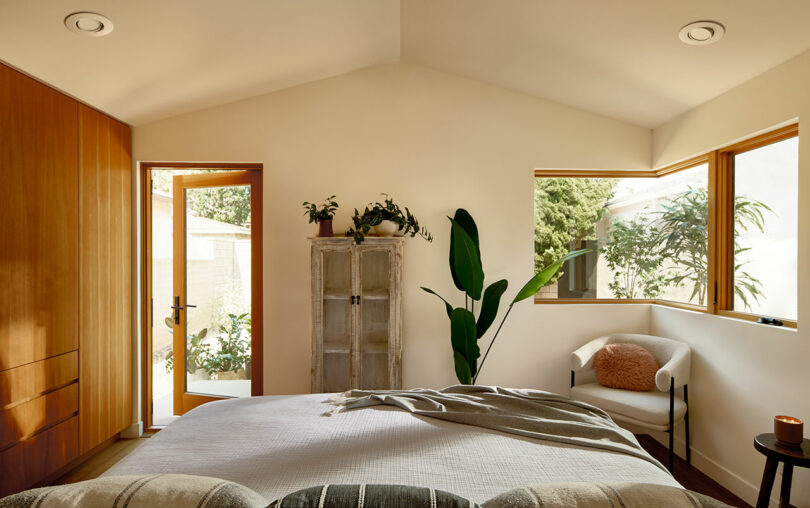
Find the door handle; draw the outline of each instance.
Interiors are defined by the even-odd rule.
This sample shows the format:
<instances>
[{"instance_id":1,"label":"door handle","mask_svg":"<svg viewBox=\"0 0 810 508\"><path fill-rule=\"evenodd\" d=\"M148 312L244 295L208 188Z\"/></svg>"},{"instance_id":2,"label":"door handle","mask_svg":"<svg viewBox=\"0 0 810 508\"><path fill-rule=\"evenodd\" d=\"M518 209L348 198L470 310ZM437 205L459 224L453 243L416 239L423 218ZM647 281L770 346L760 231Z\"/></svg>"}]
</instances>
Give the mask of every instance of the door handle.
<instances>
[{"instance_id":1,"label":"door handle","mask_svg":"<svg viewBox=\"0 0 810 508\"><path fill-rule=\"evenodd\" d=\"M184 309L184 307L180 305L180 297L176 295L174 297L174 303L171 307L174 311L174 324L180 324L180 311ZM196 305L186 304L185 308L196 308Z\"/></svg>"}]
</instances>

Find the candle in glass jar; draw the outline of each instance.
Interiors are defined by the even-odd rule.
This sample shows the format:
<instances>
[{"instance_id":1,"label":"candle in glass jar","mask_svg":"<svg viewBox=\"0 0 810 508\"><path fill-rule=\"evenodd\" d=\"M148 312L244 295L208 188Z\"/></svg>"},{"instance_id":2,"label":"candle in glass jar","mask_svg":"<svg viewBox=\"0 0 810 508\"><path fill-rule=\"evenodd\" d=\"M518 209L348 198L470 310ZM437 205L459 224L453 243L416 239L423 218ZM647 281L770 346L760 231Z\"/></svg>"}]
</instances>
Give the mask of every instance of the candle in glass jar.
<instances>
[{"instance_id":1,"label":"candle in glass jar","mask_svg":"<svg viewBox=\"0 0 810 508\"><path fill-rule=\"evenodd\" d=\"M800 445L803 440L803 422L799 419L794 417L782 415L779 415L774 417L774 431L777 441L784 444L795 446Z\"/></svg>"}]
</instances>

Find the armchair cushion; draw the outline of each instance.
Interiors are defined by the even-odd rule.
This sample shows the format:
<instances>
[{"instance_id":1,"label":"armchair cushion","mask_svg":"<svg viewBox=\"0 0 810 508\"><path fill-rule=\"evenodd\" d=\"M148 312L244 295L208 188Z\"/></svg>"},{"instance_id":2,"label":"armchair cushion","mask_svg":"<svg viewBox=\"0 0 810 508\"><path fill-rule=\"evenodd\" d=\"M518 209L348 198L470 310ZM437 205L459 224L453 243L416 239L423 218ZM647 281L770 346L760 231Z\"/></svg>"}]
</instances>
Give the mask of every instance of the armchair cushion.
<instances>
[{"instance_id":1,"label":"armchair cushion","mask_svg":"<svg viewBox=\"0 0 810 508\"><path fill-rule=\"evenodd\" d=\"M674 377L676 389L677 388L689 383L691 352L689 345L675 340L653 336L637 334L613 334L597 338L587 343L571 354L570 362L571 370L575 372L586 370L592 370L595 354L607 344L624 343L636 344L647 349L661 366L656 375L656 386L661 391L668 391L670 387L670 382Z\"/></svg>"},{"instance_id":2,"label":"armchair cushion","mask_svg":"<svg viewBox=\"0 0 810 508\"><path fill-rule=\"evenodd\" d=\"M611 388L639 391L649 391L656 388L656 374L659 369L659 364L651 354L644 348L635 344L619 343L607 344L597 352L594 358L594 369L596 378L599 384Z\"/></svg>"},{"instance_id":3,"label":"armchair cushion","mask_svg":"<svg viewBox=\"0 0 810 508\"><path fill-rule=\"evenodd\" d=\"M571 387L571 398L585 402L599 407L618 419L630 420L644 424L648 424L660 428L668 428L669 420L669 395L660 391L638 392L608 388L596 383L588 383ZM686 404L678 397L674 397L674 422L680 421L686 413Z\"/></svg>"}]
</instances>

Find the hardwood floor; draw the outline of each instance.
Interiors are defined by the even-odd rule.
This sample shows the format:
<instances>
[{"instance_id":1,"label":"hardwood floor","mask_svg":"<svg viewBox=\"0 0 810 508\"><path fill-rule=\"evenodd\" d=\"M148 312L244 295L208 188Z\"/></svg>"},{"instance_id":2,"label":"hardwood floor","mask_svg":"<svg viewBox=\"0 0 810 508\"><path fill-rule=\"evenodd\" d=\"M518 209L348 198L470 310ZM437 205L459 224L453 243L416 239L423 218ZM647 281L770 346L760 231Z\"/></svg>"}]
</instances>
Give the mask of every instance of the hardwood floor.
<instances>
[{"instance_id":1,"label":"hardwood floor","mask_svg":"<svg viewBox=\"0 0 810 508\"><path fill-rule=\"evenodd\" d=\"M121 439L94 455L71 471L64 475L54 482L54 484L64 484L77 482L96 478L119 461L132 452L148 440L150 437L142 437L138 439Z\"/></svg>"},{"instance_id":2,"label":"hardwood floor","mask_svg":"<svg viewBox=\"0 0 810 508\"><path fill-rule=\"evenodd\" d=\"M143 444L149 439L148 435L139 439L124 439L117 441L57 480L55 484L71 483L96 478L119 461ZM707 495L733 506L743 508L752 508L748 504L724 488L719 484L680 458L676 456L674 463L674 475L677 481L687 489ZM636 435L641 445L655 458L665 464L668 458L668 451L666 447L648 435Z\"/></svg>"},{"instance_id":3,"label":"hardwood floor","mask_svg":"<svg viewBox=\"0 0 810 508\"><path fill-rule=\"evenodd\" d=\"M751 508L751 506L724 488L719 484L676 455L674 460L673 473L676 480L687 489L710 496L732 506L743 508ZM668 449L649 435L640 435L635 436L644 449L660 462L666 465L668 460Z\"/></svg>"}]
</instances>

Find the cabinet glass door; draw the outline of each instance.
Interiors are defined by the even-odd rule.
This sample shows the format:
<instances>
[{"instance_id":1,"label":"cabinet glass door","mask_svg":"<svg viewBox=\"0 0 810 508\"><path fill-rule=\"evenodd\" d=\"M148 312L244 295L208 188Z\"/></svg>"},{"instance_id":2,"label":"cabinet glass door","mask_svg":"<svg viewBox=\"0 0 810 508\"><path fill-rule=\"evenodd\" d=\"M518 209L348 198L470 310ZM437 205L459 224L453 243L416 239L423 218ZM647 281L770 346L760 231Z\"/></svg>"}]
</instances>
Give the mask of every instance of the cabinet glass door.
<instances>
[{"instance_id":1,"label":"cabinet glass door","mask_svg":"<svg viewBox=\"0 0 810 508\"><path fill-rule=\"evenodd\" d=\"M389 351L390 291L390 253L386 250L361 249L359 255L360 271L361 309L359 337L360 383L361 389L389 389Z\"/></svg>"},{"instance_id":2,"label":"cabinet glass door","mask_svg":"<svg viewBox=\"0 0 810 508\"><path fill-rule=\"evenodd\" d=\"M347 250L326 250L322 252L322 275L323 279L322 322L323 351L322 380L324 392L341 392L351 388L351 351L352 305L355 299L352 293L351 251Z\"/></svg>"}]
</instances>

